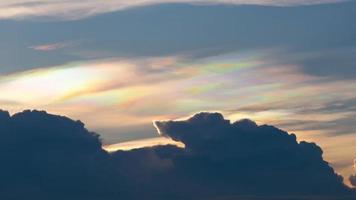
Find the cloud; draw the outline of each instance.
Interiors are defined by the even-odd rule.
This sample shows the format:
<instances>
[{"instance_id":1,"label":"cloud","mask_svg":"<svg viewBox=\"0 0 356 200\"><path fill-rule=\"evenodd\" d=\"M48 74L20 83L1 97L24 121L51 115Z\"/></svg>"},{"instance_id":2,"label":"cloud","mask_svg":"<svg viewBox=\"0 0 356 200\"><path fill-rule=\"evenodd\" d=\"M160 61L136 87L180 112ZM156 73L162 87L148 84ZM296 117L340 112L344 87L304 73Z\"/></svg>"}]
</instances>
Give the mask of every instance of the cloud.
<instances>
[{"instance_id":1,"label":"cloud","mask_svg":"<svg viewBox=\"0 0 356 200\"><path fill-rule=\"evenodd\" d=\"M0 169L1 178L0 199L7 199L97 199L99 196L112 195L116 192L111 185L117 183L109 177L115 176L114 170L110 168L109 157L107 153L101 148L101 143L98 135L85 129L83 123L79 121L74 121L65 117L50 115L44 112L34 111L26 111L10 116L8 112L0 111L0 133L1 137L0 158L2 162Z\"/></svg>"},{"instance_id":2,"label":"cloud","mask_svg":"<svg viewBox=\"0 0 356 200\"><path fill-rule=\"evenodd\" d=\"M174 57L162 57L162 58L122 59L92 60L88 62L81 62L69 63L65 65L24 71L3 76L0 76L0 90L3 94L2 101L15 102L15 99L24 104L31 105L57 104L83 98L84 99L89 97L93 99L104 100L98 96L109 96L112 98L105 97L105 101L111 101L111 104L120 104L124 105L141 98L149 93L155 92L151 88L156 87L160 84L178 79L186 78L192 76L187 73L177 71L175 66L177 65L179 59ZM32 95L35 91L36 95Z\"/></svg>"},{"instance_id":3,"label":"cloud","mask_svg":"<svg viewBox=\"0 0 356 200\"><path fill-rule=\"evenodd\" d=\"M303 60L301 63L305 72L317 76L324 76L333 78L344 79L354 79L356 75L356 60L354 56L356 52L355 46L351 47L353 48L347 47L349 48L343 48L331 51L326 51L320 52L312 57L308 59Z\"/></svg>"},{"instance_id":4,"label":"cloud","mask_svg":"<svg viewBox=\"0 0 356 200\"><path fill-rule=\"evenodd\" d=\"M259 5L285 6L306 5L328 3L334 3L341 2L344 0L326 0L322 1L318 0L287 0L289 1L281 0L255 0L251 1L241 0L171 0L144 0L146 1L136 0L129 1L121 0L115 0L102 2L97 0L87 0L72 2L74 1L65 1L23 0L5 0L0 3L0 19L27 19L33 17L41 17L65 19L77 19L84 18L98 14L122 10L133 7L144 6L155 4L176 3L206 4L221 4L244 5L244 4Z\"/></svg>"},{"instance_id":5,"label":"cloud","mask_svg":"<svg viewBox=\"0 0 356 200\"><path fill-rule=\"evenodd\" d=\"M355 27L347 25L349 30L338 32L345 35L341 36L340 34L340 41L334 41L330 37L327 42L333 46L323 47L323 45L318 43L316 38L313 42L314 46L310 48L314 50L308 50L304 49L301 51L292 51L282 54L274 56L275 60L280 63L294 63L299 66L301 70L306 74L319 77L324 77L330 80L340 80L355 79L356 72L355 63L356 61L353 55L356 53L355 45L352 41L345 43L348 39L348 34L344 34L350 31L353 32ZM309 48L306 43L304 47ZM320 41L325 39L320 39Z\"/></svg>"},{"instance_id":6,"label":"cloud","mask_svg":"<svg viewBox=\"0 0 356 200\"><path fill-rule=\"evenodd\" d=\"M29 47L29 48L39 51L52 51L61 49L74 45L71 43L51 43L49 44L43 44Z\"/></svg>"},{"instance_id":7,"label":"cloud","mask_svg":"<svg viewBox=\"0 0 356 200\"><path fill-rule=\"evenodd\" d=\"M121 150L128 150L137 149L145 147L150 147L162 145L173 145L178 146L184 148L184 144L177 142L174 141L169 138L163 137L157 137L153 138L149 138L138 140L131 141L118 143L117 144L105 145L103 147L106 151L113 152Z\"/></svg>"},{"instance_id":8,"label":"cloud","mask_svg":"<svg viewBox=\"0 0 356 200\"><path fill-rule=\"evenodd\" d=\"M246 6L173 4L155 5L126 9L122 11L75 21L56 21L46 22L32 21L2 20L0 24L2 28L0 55L0 73L9 73L22 70L60 65L77 61L87 61L93 59L106 59L114 57L134 57L169 56L186 55L192 59L217 55L234 52L243 53L265 49L278 48L283 49L270 57L270 59L283 64L297 64L304 73L315 76L354 79L355 72L353 67L355 50L354 36L356 32L356 26L351 19L355 18L355 2L351 1L343 3L293 7L253 6ZM29 48L29 44L33 46L51 44L61 41L84 41L79 45L74 45L61 51L46 51L46 56L40 51L35 51ZM85 2L54 1L59 4L75 4L64 10L74 8L76 4L88 6ZM95 10L115 1L106 2L94 1L100 6L94 6ZM45 4L55 4L52 0ZM58 6L53 6L55 10L60 10ZM48 19L51 17L40 17L40 19Z\"/></svg>"},{"instance_id":9,"label":"cloud","mask_svg":"<svg viewBox=\"0 0 356 200\"><path fill-rule=\"evenodd\" d=\"M0 166L1 183L0 194L1 199L83 199L157 199L219 199L225 197L238 197L242 195L263 196L296 196L323 195L339 197L351 194L351 190L342 184L342 177L338 176L322 157L322 150L316 144L296 141L296 137L274 127L266 125L260 126L249 120L243 120L231 123L218 113L199 113L186 120L180 121L161 121L154 123L161 134L185 144L184 148L171 145L163 145L109 153L103 150L99 136L95 133L88 131L80 121L74 121L65 117L52 115L38 111L25 111L11 116L8 112L0 111L0 133L2 144L0 148L0 158L3 162Z\"/></svg>"},{"instance_id":10,"label":"cloud","mask_svg":"<svg viewBox=\"0 0 356 200\"><path fill-rule=\"evenodd\" d=\"M222 115L218 113L201 113L183 121L156 122L156 126L162 135L168 136L177 141L183 142L186 146L185 151L180 157L176 159L176 166L182 166L182 168L177 170L187 171L192 181L202 181L195 184L206 184L214 187L215 191L220 189L227 193L235 192L245 194L249 192L253 194L259 193L264 195L269 194L320 194L345 192L342 182L342 178L335 174L332 169L322 158L322 150L316 144L304 142L297 143L295 135L287 133L274 127L266 125L259 126L249 120L243 120L232 123L224 119ZM221 188L208 180L223 180L236 187L228 189L229 184ZM325 187L330 189L330 185L332 189L326 192ZM216 166L216 168L210 168L209 165ZM273 176L273 180L267 178Z\"/></svg>"},{"instance_id":11,"label":"cloud","mask_svg":"<svg viewBox=\"0 0 356 200\"><path fill-rule=\"evenodd\" d=\"M351 175L349 178L350 183L354 186L356 187L356 175Z\"/></svg>"},{"instance_id":12,"label":"cloud","mask_svg":"<svg viewBox=\"0 0 356 200\"><path fill-rule=\"evenodd\" d=\"M356 142L355 133L355 83L348 81L325 81L320 77L312 77L301 73L297 67L289 65L276 65L269 63L270 54L264 54L260 52L251 51L250 53L236 53L204 58L192 61L186 61L180 58L171 57L124 60L93 60L89 62L70 63L66 65L13 74L8 76L3 76L0 81L1 100L3 107L12 112L17 112L26 107L46 110L53 113L58 113L85 121L91 130L100 132L106 144L119 143L140 138L155 137L156 133L152 125L152 119L176 119L180 116L186 116L198 110L221 110L228 119L235 120L245 117L251 118L261 124L269 123L294 133L300 138L307 141L316 141L324 150L324 155L338 173L348 178L350 172L340 167L339 163L349 162L354 156L355 149L352 142ZM331 145L330 140L345 141L347 143L335 142Z\"/></svg>"}]
</instances>

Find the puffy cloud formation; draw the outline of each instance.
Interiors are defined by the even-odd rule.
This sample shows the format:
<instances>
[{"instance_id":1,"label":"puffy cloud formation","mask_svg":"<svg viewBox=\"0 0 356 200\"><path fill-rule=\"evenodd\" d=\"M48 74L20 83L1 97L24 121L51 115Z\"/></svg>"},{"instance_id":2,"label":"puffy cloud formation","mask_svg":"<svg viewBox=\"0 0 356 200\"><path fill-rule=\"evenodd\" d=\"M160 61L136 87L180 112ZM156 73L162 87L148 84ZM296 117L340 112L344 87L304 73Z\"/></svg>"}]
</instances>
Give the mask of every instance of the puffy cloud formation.
<instances>
[{"instance_id":1,"label":"puffy cloud formation","mask_svg":"<svg viewBox=\"0 0 356 200\"><path fill-rule=\"evenodd\" d=\"M185 121L154 122L160 133L185 144L185 148L168 145L108 153L103 150L98 135L87 130L82 122L37 111L26 111L11 116L6 112L0 111L0 132L2 142L0 156L2 163L0 167L0 199L7 199L118 199L223 199L234 199L242 195L263 196L263 198L272 198L276 196L301 196L322 195L341 197L354 194L342 182L342 177L338 176L322 157L322 150L316 144L296 141L296 137L274 127L266 125L259 126L249 120L243 120L231 123L218 113L200 113Z\"/></svg>"},{"instance_id":2,"label":"puffy cloud formation","mask_svg":"<svg viewBox=\"0 0 356 200\"><path fill-rule=\"evenodd\" d=\"M351 175L349 178L350 183L354 186L356 187L356 173L355 175Z\"/></svg>"},{"instance_id":3,"label":"puffy cloud formation","mask_svg":"<svg viewBox=\"0 0 356 200\"><path fill-rule=\"evenodd\" d=\"M104 197L107 195L114 196L117 191L115 179L111 179L115 172L110 166L109 160L109 156L101 147L101 143L97 134L90 132L84 128L84 124L79 121L74 121L65 117L50 115L44 112L32 111L24 111L24 112L16 114L11 117L8 112L0 112L0 133L1 137L0 154L1 163L0 168L0 199L97 199L101 196Z\"/></svg>"},{"instance_id":4,"label":"puffy cloud formation","mask_svg":"<svg viewBox=\"0 0 356 200\"><path fill-rule=\"evenodd\" d=\"M322 149L313 143L302 142L298 143L294 134L289 134L272 126L265 125L259 126L249 120L243 120L231 123L218 113L200 113L185 121L155 122L160 133L185 144L187 148L173 161L178 173L182 173L190 183L196 183L199 187L203 186L215 188L214 192L219 191L228 194L257 194L261 195L274 194L282 195L335 194L346 192L346 188L342 183L342 177L336 175L331 167L322 159Z\"/></svg>"}]
</instances>

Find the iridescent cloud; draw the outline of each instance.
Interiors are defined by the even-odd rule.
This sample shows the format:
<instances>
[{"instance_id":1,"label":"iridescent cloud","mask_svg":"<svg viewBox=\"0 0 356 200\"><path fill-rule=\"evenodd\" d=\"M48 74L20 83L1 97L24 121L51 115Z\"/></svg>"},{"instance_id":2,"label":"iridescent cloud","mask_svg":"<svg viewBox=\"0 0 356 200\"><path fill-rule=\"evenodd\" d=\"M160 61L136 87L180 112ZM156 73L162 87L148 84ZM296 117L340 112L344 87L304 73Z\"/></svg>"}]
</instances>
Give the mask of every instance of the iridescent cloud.
<instances>
[{"instance_id":1,"label":"iridescent cloud","mask_svg":"<svg viewBox=\"0 0 356 200\"><path fill-rule=\"evenodd\" d=\"M243 53L235 53L199 59L190 60L183 56L150 58L97 60L72 63L66 65L21 72L0 77L0 102L5 102L3 109L15 112L28 108L41 109L83 120L93 130L111 130L111 135L118 130L116 139L109 139L107 131L100 131L105 143L110 144L123 141L120 135L126 132L133 132L133 127L144 126L152 127L153 132L152 121L164 119L176 119L187 116L199 111L221 111L232 120L243 118L251 118L261 124L266 123L276 125L288 131L296 133L300 139L318 142L324 148L327 159L345 176L349 176L350 170L345 164L354 158L354 150L355 120L356 95L354 91L356 80L333 80L323 77L315 77L302 73L296 64L280 64L269 59L274 54L276 50L263 50ZM127 143L111 146L121 149L143 145L151 145L162 140L153 139L137 143ZM130 139L138 139L143 138L136 134ZM336 137L339 142L331 143Z\"/></svg>"}]
</instances>

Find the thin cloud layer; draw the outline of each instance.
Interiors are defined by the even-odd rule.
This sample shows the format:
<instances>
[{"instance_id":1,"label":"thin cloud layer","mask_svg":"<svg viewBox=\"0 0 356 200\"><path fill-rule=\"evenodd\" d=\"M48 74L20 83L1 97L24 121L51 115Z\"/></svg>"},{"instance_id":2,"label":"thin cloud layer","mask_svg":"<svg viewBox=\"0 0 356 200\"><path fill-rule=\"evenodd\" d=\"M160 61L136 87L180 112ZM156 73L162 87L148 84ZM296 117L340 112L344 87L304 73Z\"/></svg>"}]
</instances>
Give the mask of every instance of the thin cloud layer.
<instances>
[{"instance_id":1,"label":"thin cloud layer","mask_svg":"<svg viewBox=\"0 0 356 200\"><path fill-rule=\"evenodd\" d=\"M102 199L106 200L119 199L222 199L227 196L237 198L242 195L270 197L281 196L303 196L306 200L315 195L337 198L353 195L353 192L342 183L342 178L322 159L322 150L316 144L296 141L296 137L274 127L265 125L259 126L249 120L238 121L232 124L219 113L200 113L184 121L155 122L160 133L185 144L185 148L169 145L141 148L129 151L118 151L110 154L102 149L98 135L87 130L82 122L37 111L26 111L10 116L8 112L0 111L0 133L2 141L0 158L3 162L0 166L1 183L0 194L1 199L94 199Z\"/></svg>"},{"instance_id":2,"label":"thin cloud layer","mask_svg":"<svg viewBox=\"0 0 356 200\"><path fill-rule=\"evenodd\" d=\"M288 6L317 4L341 2L345 0L288 0L254 0L250 1L242 0L133 0L129 1L121 0L104 1L94 0L74 1L42 0L5 0L0 3L0 19L27 19L33 17L41 17L45 16L60 19L77 19L84 18L99 14L127 9L133 7L144 6L156 4L173 3L209 4L221 4L242 5L246 4L255 5Z\"/></svg>"},{"instance_id":3,"label":"thin cloud layer","mask_svg":"<svg viewBox=\"0 0 356 200\"><path fill-rule=\"evenodd\" d=\"M44 44L33 46L28 47L32 49L34 50L41 51L52 51L62 49L70 46L74 44L68 43L54 43L52 44Z\"/></svg>"},{"instance_id":4,"label":"thin cloud layer","mask_svg":"<svg viewBox=\"0 0 356 200\"><path fill-rule=\"evenodd\" d=\"M1 24L0 73L5 74L31 69L50 67L78 61L88 62L93 59L103 59L128 57L138 59L142 57L187 55L193 59L235 52L246 53L263 49L281 48L281 52L271 56L271 60L278 63L297 65L303 72L314 76L329 77L340 79L354 79L355 75L354 65L355 41L353 37L356 33L356 26L351 19L355 18L356 3L351 1L342 3L292 7L254 6L236 6L216 5L212 6L183 4L164 4L141 7L75 21L55 22L1 20ZM76 43L54 51L39 51L28 47L39 47L36 49L54 49L53 44L69 43ZM40 19L50 19L50 17L41 17Z\"/></svg>"}]
</instances>

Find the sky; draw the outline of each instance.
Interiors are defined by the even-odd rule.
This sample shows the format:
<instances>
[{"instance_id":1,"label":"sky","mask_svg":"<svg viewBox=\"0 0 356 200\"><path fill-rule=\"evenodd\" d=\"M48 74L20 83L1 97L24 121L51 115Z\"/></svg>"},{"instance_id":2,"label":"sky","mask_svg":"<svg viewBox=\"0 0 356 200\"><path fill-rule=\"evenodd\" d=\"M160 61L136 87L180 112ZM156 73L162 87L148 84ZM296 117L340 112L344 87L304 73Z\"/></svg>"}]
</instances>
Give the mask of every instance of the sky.
<instances>
[{"instance_id":1,"label":"sky","mask_svg":"<svg viewBox=\"0 0 356 200\"><path fill-rule=\"evenodd\" d=\"M39 109L81 120L91 129L100 134L106 145L124 142L123 148L137 144L163 142L157 138L156 128L151 123L156 120L184 119L200 111L219 111L232 121L250 117L259 124L270 124L297 135L298 139L316 142L323 148L325 158L344 178L354 173L353 162L356 157L356 56L356 23L356 2L337 0L256 0L252 1L238 0L161 0L109 1L83 0L79 2L51 0L3 0L0 5L0 104L2 109L15 113L27 109Z\"/></svg>"}]
</instances>

